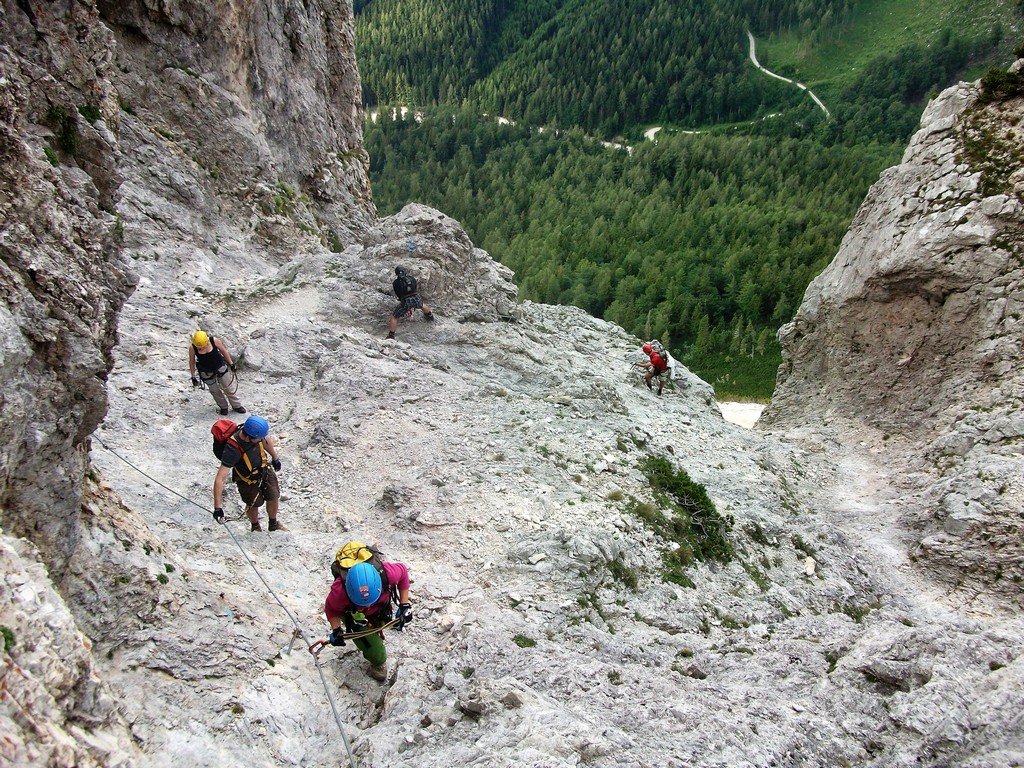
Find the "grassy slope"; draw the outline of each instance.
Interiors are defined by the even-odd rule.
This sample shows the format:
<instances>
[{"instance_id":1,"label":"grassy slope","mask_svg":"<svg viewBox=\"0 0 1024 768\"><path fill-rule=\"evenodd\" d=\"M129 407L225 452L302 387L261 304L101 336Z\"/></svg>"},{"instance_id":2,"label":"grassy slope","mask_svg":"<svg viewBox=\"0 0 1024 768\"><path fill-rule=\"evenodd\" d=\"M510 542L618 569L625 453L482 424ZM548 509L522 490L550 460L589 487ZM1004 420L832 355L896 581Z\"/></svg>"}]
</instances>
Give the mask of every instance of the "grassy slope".
<instances>
[{"instance_id":1,"label":"grassy slope","mask_svg":"<svg viewBox=\"0 0 1024 768\"><path fill-rule=\"evenodd\" d=\"M845 85L875 57L892 53L911 43L933 40L944 27L972 37L988 34L998 21L1004 29L1003 58L1009 58L1009 52L1020 39L1021 17L1012 10L1017 0L861 0L848 23L829 40L816 45L794 31L772 36L763 41L758 40L758 54L771 70L794 73L799 80L827 94Z\"/></svg>"}]
</instances>

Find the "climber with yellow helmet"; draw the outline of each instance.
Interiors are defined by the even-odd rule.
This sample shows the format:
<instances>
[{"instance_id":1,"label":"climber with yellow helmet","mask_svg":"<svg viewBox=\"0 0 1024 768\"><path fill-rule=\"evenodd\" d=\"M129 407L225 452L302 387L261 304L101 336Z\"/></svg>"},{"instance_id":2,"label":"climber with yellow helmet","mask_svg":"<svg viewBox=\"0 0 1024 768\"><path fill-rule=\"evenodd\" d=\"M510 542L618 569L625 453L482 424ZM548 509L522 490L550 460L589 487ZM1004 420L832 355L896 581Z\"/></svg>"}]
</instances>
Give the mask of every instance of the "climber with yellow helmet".
<instances>
[{"instance_id":1,"label":"climber with yellow helmet","mask_svg":"<svg viewBox=\"0 0 1024 768\"><path fill-rule=\"evenodd\" d=\"M188 357L193 388L203 386L208 388L218 407L221 415L227 415L230 407L237 413L247 412L237 395L237 378L235 374L236 367L225 345L219 340L202 330L198 330L192 336Z\"/></svg>"}]
</instances>

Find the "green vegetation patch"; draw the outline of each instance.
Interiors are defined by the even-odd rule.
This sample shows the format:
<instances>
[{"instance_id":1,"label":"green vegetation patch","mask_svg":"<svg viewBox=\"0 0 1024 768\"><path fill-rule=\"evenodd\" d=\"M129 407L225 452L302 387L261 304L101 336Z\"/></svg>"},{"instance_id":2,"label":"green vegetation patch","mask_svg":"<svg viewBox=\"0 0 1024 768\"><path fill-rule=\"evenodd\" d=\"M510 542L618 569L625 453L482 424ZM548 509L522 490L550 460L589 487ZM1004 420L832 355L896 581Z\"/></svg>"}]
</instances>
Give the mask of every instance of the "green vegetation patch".
<instances>
[{"instance_id":1,"label":"green vegetation patch","mask_svg":"<svg viewBox=\"0 0 1024 768\"><path fill-rule=\"evenodd\" d=\"M3 640L3 651L9 653L12 648L16 645L14 632L8 627L0 624L0 636Z\"/></svg>"},{"instance_id":2,"label":"green vegetation patch","mask_svg":"<svg viewBox=\"0 0 1024 768\"><path fill-rule=\"evenodd\" d=\"M1021 139L1018 126L1011 127L996 119L985 108L975 108L970 115L961 136L961 145L968 164L973 168L981 172L981 192L986 196L1001 194L1014 195L1015 191L1011 176L1020 166L1019 148ZM1013 88L1024 88L1024 80L1014 84L998 87Z\"/></svg>"},{"instance_id":3,"label":"green vegetation patch","mask_svg":"<svg viewBox=\"0 0 1024 768\"><path fill-rule=\"evenodd\" d=\"M612 560L607 562L607 566L613 578L635 592L638 587L638 578L636 572L618 560Z\"/></svg>"},{"instance_id":4,"label":"green vegetation patch","mask_svg":"<svg viewBox=\"0 0 1024 768\"><path fill-rule=\"evenodd\" d=\"M833 607L833 613L843 613L850 617L858 624L862 623L864 618L869 615L871 611L876 610L882 607L882 603L877 597L869 602L853 599L848 600L841 603L837 602Z\"/></svg>"},{"instance_id":5,"label":"green vegetation patch","mask_svg":"<svg viewBox=\"0 0 1024 768\"><path fill-rule=\"evenodd\" d=\"M1019 72L1012 72L1000 68L994 67L981 79L982 89L981 101L988 103L995 101L1002 101L1024 95L1024 75Z\"/></svg>"},{"instance_id":6,"label":"green vegetation patch","mask_svg":"<svg viewBox=\"0 0 1024 768\"><path fill-rule=\"evenodd\" d=\"M290 185L283 182L277 182L273 199L276 212L281 215L290 215L297 195Z\"/></svg>"},{"instance_id":7,"label":"green vegetation patch","mask_svg":"<svg viewBox=\"0 0 1024 768\"><path fill-rule=\"evenodd\" d=\"M769 591L771 587L771 582L767 575L753 564L745 561L740 562L745 571L751 579L758 587L760 591L764 593Z\"/></svg>"},{"instance_id":8,"label":"green vegetation patch","mask_svg":"<svg viewBox=\"0 0 1024 768\"><path fill-rule=\"evenodd\" d=\"M727 537L733 525L731 517L721 516L708 496L704 486L692 480L684 470L676 470L668 460L658 457L646 457L639 466L647 476L661 509L650 504L634 504L630 510L641 519L657 534L676 547L663 556L663 577L666 581L692 587L694 582L684 573L694 562L712 560L727 564L734 558L734 547Z\"/></svg>"},{"instance_id":9,"label":"green vegetation patch","mask_svg":"<svg viewBox=\"0 0 1024 768\"><path fill-rule=\"evenodd\" d=\"M517 634L513 637L513 641L519 648L530 648L536 646L537 642L528 636L521 634Z\"/></svg>"},{"instance_id":10,"label":"green vegetation patch","mask_svg":"<svg viewBox=\"0 0 1024 768\"><path fill-rule=\"evenodd\" d=\"M948 28L973 37L991 39L994 31L999 38L996 47L1014 26L1019 26L1020 13L1013 9L1016 0L946 0L939 2L928 0L860 0L841 13L830 13L816 28L809 25L787 27L763 40L758 39L758 56L764 66L802 80L811 86L826 81L853 81L874 59L895 54L905 47L934 40Z\"/></svg>"},{"instance_id":11,"label":"green vegetation patch","mask_svg":"<svg viewBox=\"0 0 1024 768\"><path fill-rule=\"evenodd\" d=\"M691 353L684 358L684 363L697 375L712 385L719 400L751 400L765 403L772 397L778 368L782 361L781 349L773 335L761 353L749 355L737 355L727 352L709 352L702 355Z\"/></svg>"},{"instance_id":12,"label":"green vegetation patch","mask_svg":"<svg viewBox=\"0 0 1024 768\"><path fill-rule=\"evenodd\" d=\"M47 124L54 130L58 147L67 154L74 155L78 147L78 132L75 117L68 110L61 106L51 106L46 114Z\"/></svg>"},{"instance_id":13,"label":"green vegetation patch","mask_svg":"<svg viewBox=\"0 0 1024 768\"><path fill-rule=\"evenodd\" d=\"M93 124L102 118L102 117L99 107L95 104L87 103L78 106L78 113L91 124Z\"/></svg>"}]
</instances>

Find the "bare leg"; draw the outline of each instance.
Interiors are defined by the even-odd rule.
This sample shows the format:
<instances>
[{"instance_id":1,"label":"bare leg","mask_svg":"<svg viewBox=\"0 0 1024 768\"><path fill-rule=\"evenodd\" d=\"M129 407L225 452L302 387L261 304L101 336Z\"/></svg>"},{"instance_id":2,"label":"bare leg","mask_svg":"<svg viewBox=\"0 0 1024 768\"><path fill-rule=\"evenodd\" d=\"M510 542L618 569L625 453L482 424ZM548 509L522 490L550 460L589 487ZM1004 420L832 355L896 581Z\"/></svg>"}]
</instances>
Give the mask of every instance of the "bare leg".
<instances>
[{"instance_id":1,"label":"bare leg","mask_svg":"<svg viewBox=\"0 0 1024 768\"><path fill-rule=\"evenodd\" d=\"M388 324L388 329L390 334L394 334L397 329L397 319L393 315L389 317Z\"/></svg>"},{"instance_id":2,"label":"bare leg","mask_svg":"<svg viewBox=\"0 0 1024 768\"><path fill-rule=\"evenodd\" d=\"M279 500L268 500L266 503L268 518L271 522L272 521L276 520L279 509Z\"/></svg>"},{"instance_id":3,"label":"bare leg","mask_svg":"<svg viewBox=\"0 0 1024 768\"><path fill-rule=\"evenodd\" d=\"M248 506L245 511L248 518L251 524L251 527L253 531L260 530L259 516L258 512L259 506Z\"/></svg>"}]
</instances>

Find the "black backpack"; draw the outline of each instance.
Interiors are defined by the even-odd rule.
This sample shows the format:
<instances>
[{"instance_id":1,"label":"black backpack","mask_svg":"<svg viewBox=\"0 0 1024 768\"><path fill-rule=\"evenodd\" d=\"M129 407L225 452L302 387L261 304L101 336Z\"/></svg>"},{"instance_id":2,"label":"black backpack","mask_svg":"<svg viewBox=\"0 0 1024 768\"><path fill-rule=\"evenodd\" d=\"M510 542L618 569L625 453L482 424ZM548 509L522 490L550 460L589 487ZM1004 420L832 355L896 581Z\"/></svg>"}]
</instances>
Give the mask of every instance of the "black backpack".
<instances>
[{"instance_id":1,"label":"black backpack","mask_svg":"<svg viewBox=\"0 0 1024 768\"><path fill-rule=\"evenodd\" d=\"M395 290L399 298L404 298L415 293L417 289L416 279L406 273L395 279Z\"/></svg>"}]
</instances>

